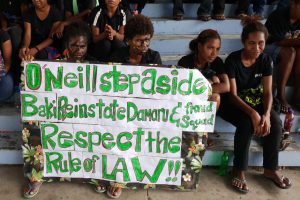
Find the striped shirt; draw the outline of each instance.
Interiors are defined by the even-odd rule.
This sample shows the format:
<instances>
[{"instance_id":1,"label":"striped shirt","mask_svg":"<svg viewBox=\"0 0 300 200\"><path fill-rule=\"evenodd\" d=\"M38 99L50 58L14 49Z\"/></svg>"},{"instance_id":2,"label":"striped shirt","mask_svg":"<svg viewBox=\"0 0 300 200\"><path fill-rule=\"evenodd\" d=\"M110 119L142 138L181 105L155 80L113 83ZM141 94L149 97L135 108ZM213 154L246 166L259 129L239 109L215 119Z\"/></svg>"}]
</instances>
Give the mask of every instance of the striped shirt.
<instances>
[{"instance_id":1,"label":"striped shirt","mask_svg":"<svg viewBox=\"0 0 300 200\"><path fill-rule=\"evenodd\" d=\"M107 9L105 7L97 6L98 7L94 8L91 14L91 25L99 28L100 30L100 32L104 32L106 23L107 24L110 25L114 30L119 31L119 30L121 26L125 26L127 22L131 15L129 11L125 11L125 10L119 7L116 11L115 15L110 18L109 17L107 13Z\"/></svg>"}]
</instances>

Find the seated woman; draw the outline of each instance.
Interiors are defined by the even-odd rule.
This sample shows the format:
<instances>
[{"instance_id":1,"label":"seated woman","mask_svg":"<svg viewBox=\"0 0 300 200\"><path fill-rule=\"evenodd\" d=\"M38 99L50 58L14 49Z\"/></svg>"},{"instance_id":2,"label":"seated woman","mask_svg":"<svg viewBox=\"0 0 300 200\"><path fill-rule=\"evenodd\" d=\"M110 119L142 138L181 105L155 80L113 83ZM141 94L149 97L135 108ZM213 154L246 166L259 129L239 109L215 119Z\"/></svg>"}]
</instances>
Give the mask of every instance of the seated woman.
<instances>
[{"instance_id":1,"label":"seated woman","mask_svg":"<svg viewBox=\"0 0 300 200\"><path fill-rule=\"evenodd\" d=\"M82 22L76 22L72 23L65 29L64 34L65 47L66 47L68 53L64 59L63 57L64 60L72 62L84 62L95 61L95 59L88 55L87 52L88 45L91 37L90 29L89 29L88 25ZM29 177L28 184L24 190L24 197L27 198L31 198L35 196L38 192L40 187L43 183L32 180L31 181ZM99 180L99 183L94 189L98 192L104 192L105 188ZM28 166L32 168L35 166Z\"/></svg>"},{"instance_id":2,"label":"seated woman","mask_svg":"<svg viewBox=\"0 0 300 200\"><path fill-rule=\"evenodd\" d=\"M260 137L263 141L263 158L264 176L269 179L282 189L288 188L292 185L289 179L280 174L278 170L278 151L282 128L281 121L278 113L272 109L272 77L273 63L270 57L263 53L265 47L265 43L268 36L268 32L265 26L253 18L247 17L242 21L244 26L241 37L244 48L230 54L225 61L225 68L229 77L230 85L230 91L229 95L230 103L222 103L220 109L222 117L236 126L236 130L234 140L234 158L233 163L234 169L233 173L232 186L240 192L247 193L249 189L246 181L245 174L248 164L248 156L251 139L253 135Z\"/></svg>"},{"instance_id":3,"label":"seated woman","mask_svg":"<svg viewBox=\"0 0 300 200\"><path fill-rule=\"evenodd\" d=\"M23 17L22 19L23 14L27 12L29 4L33 1L23 0L8 0L6 1L1 1L0 8L0 26L2 30L7 31L10 37L12 48L11 66L10 71L13 75L14 79L14 84L16 85L20 83L20 76L21 72L20 65L21 61L18 56L20 47L22 41L23 33Z\"/></svg>"},{"instance_id":4,"label":"seated woman","mask_svg":"<svg viewBox=\"0 0 300 200\"><path fill-rule=\"evenodd\" d=\"M50 46L53 42L53 39L48 36L50 36L50 32L53 27L57 26L62 19L62 15L57 9L52 6L50 6L47 0L40 0L38 1L34 0L33 3L34 7L28 10L28 11L24 17L24 31L23 46L19 52L19 57L23 60L32 60L33 58L42 59L48 59L48 52L46 48Z\"/></svg>"},{"instance_id":5,"label":"seated woman","mask_svg":"<svg viewBox=\"0 0 300 200\"><path fill-rule=\"evenodd\" d=\"M128 64L135 65L144 65L155 64L162 65L160 54L156 51L149 49L150 41L154 33L154 29L151 20L147 17L139 14L132 17L128 22L125 27L125 39L128 43L128 46L122 48L118 50L113 53L110 59L111 62ZM121 194L122 191L121 184L116 183L107 188L107 195L112 198L118 198Z\"/></svg>"},{"instance_id":6,"label":"seated woman","mask_svg":"<svg viewBox=\"0 0 300 200\"><path fill-rule=\"evenodd\" d=\"M113 62L130 64L135 65L141 65L156 64L161 65L162 63L161 58L159 52L153 50L149 48L150 42L154 32L154 29L151 21L148 17L141 15L136 15L131 18L128 22L125 27L125 39L129 45L114 52L111 57L110 61Z\"/></svg>"},{"instance_id":7,"label":"seated woman","mask_svg":"<svg viewBox=\"0 0 300 200\"><path fill-rule=\"evenodd\" d=\"M116 50L125 46L124 39L124 27L128 19L131 15L129 10L124 10L121 5L121 0L105 0L105 5L101 4L92 10L91 17L91 23L93 43L90 53L98 60L102 62L107 62L112 52Z\"/></svg>"},{"instance_id":8,"label":"seated woman","mask_svg":"<svg viewBox=\"0 0 300 200\"><path fill-rule=\"evenodd\" d=\"M11 65L12 59L11 61L12 55L12 46L10 38L7 32L1 30L0 35L0 42L1 46L0 53L0 103L3 102L13 95L14 87L14 83L12 74L10 70L11 69Z\"/></svg>"},{"instance_id":9,"label":"seated woman","mask_svg":"<svg viewBox=\"0 0 300 200\"><path fill-rule=\"evenodd\" d=\"M221 40L220 36L216 30L208 29L201 32L196 39L192 40L189 45L190 51L191 49L191 54L183 57L178 61L178 65L186 68L193 69L198 69L211 84L212 86L213 93L210 100L217 102L217 109L220 104L220 94L223 93L229 92L229 80L224 68L222 60L218 56L221 45Z\"/></svg>"},{"instance_id":10,"label":"seated woman","mask_svg":"<svg viewBox=\"0 0 300 200\"><path fill-rule=\"evenodd\" d=\"M265 51L269 55L271 56L276 66L275 71L278 75L276 76L277 80L277 96L281 104L280 108L281 112L286 114L292 107L300 111L300 85L298 77L300 76L300 22L300 0L290 0L290 6L283 8L274 11L269 15L265 24L270 34ZM292 81L293 90L292 91L292 97L289 103L286 94L286 88L289 78L289 77L293 77L295 81ZM292 106L289 104L291 102Z\"/></svg>"}]
</instances>

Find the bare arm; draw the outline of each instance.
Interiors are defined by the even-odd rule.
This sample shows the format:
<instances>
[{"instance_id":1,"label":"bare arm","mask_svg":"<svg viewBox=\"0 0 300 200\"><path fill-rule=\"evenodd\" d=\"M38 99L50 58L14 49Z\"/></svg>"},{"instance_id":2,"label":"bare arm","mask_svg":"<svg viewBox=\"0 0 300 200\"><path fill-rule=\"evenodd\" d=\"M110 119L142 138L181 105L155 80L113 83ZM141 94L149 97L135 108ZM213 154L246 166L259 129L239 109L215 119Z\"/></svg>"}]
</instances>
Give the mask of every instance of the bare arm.
<instances>
[{"instance_id":1,"label":"bare arm","mask_svg":"<svg viewBox=\"0 0 300 200\"><path fill-rule=\"evenodd\" d=\"M105 29L105 31L107 35L109 40L117 39L118 40L123 41L124 39L124 26L121 26L119 30L119 31L114 30L110 25L106 24Z\"/></svg>"},{"instance_id":2,"label":"bare arm","mask_svg":"<svg viewBox=\"0 0 300 200\"><path fill-rule=\"evenodd\" d=\"M53 39L48 37L47 39L46 39L42 42L34 47L34 49L38 50L36 49L40 50L39 51L49 46L53 43Z\"/></svg>"},{"instance_id":3,"label":"bare arm","mask_svg":"<svg viewBox=\"0 0 300 200\"><path fill-rule=\"evenodd\" d=\"M105 32L100 32L100 29L98 27L94 26L92 26L92 34L93 42L95 43L106 38L107 36L106 32L104 31Z\"/></svg>"},{"instance_id":4,"label":"bare arm","mask_svg":"<svg viewBox=\"0 0 300 200\"><path fill-rule=\"evenodd\" d=\"M23 43L23 47L29 47L31 42L31 24L27 22L24 22L24 34Z\"/></svg>"},{"instance_id":5,"label":"bare arm","mask_svg":"<svg viewBox=\"0 0 300 200\"><path fill-rule=\"evenodd\" d=\"M252 121L252 123L254 130L254 134L261 134L261 117L258 112L251 107L240 98L237 94L237 90L235 78L233 78L229 80L230 82L230 97L232 101L232 104L239 108L241 110L249 116Z\"/></svg>"},{"instance_id":6,"label":"bare arm","mask_svg":"<svg viewBox=\"0 0 300 200\"><path fill-rule=\"evenodd\" d=\"M11 40L9 40L5 41L2 45L3 53L3 57L6 73L9 72L9 71L11 67L12 50L12 47Z\"/></svg>"},{"instance_id":7,"label":"bare arm","mask_svg":"<svg viewBox=\"0 0 300 200\"><path fill-rule=\"evenodd\" d=\"M67 11L65 12L65 16L66 20L61 22L56 26L54 28L52 32L51 30L51 36L55 35L59 38L61 38L63 34L64 28L69 25L73 22L80 21L84 19L86 17L91 13L91 10L88 9L74 16L73 16L71 12Z\"/></svg>"},{"instance_id":8,"label":"bare arm","mask_svg":"<svg viewBox=\"0 0 300 200\"><path fill-rule=\"evenodd\" d=\"M260 124L262 128L261 134L257 136L265 136L269 134L270 132L271 123L270 122L270 114L272 106L272 77L271 75L269 76L264 76L262 80L263 88L263 99L264 113L261 117L261 124Z\"/></svg>"},{"instance_id":9,"label":"bare arm","mask_svg":"<svg viewBox=\"0 0 300 200\"><path fill-rule=\"evenodd\" d=\"M31 41L31 24L27 22L24 22L24 31L23 44L19 52L19 56L21 60L25 59L25 57L29 50L29 46Z\"/></svg>"},{"instance_id":10,"label":"bare arm","mask_svg":"<svg viewBox=\"0 0 300 200\"><path fill-rule=\"evenodd\" d=\"M50 38L48 38L39 44L31 48L26 51L25 57L21 58L27 61L31 61L35 59L36 54L41 50L49 46L53 43L53 40Z\"/></svg>"},{"instance_id":11,"label":"bare arm","mask_svg":"<svg viewBox=\"0 0 300 200\"><path fill-rule=\"evenodd\" d=\"M264 113L266 115L270 115L271 110L272 106L272 76L266 76L262 78L263 90L263 97Z\"/></svg>"},{"instance_id":12,"label":"bare arm","mask_svg":"<svg viewBox=\"0 0 300 200\"><path fill-rule=\"evenodd\" d=\"M214 93L219 93L217 94L226 93L230 91L230 86L229 79L227 75L228 74L221 74L219 75L218 76L218 77L220 81L221 82L212 84L212 88Z\"/></svg>"},{"instance_id":13,"label":"bare arm","mask_svg":"<svg viewBox=\"0 0 300 200\"><path fill-rule=\"evenodd\" d=\"M39 51L49 46L53 43L53 39L51 37L51 31L50 32L49 37L43 41L39 44L37 45L33 48L31 49L39 50ZM51 30L52 30L53 30L59 25L61 21L55 21L57 22L53 23Z\"/></svg>"},{"instance_id":14,"label":"bare arm","mask_svg":"<svg viewBox=\"0 0 300 200\"><path fill-rule=\"evenodd\" d=\"M75 21L82 20L86 17L90 15L91 11L92 10L89 9L85 10L81 12L76 15L73 15L71 12L67 11L66 10L65 15L66 21L71 21L71 22Z\"/></svg>"},{"instance_id":15,"label":"bare arm","mask_svg":"<svg viewBox=\"0 0 300 200\"><path fill-rule=\"evenodd\" d=\"M117 31L114 37L116 39L122 41L124 40L124 30L125 26L121 26L118 32Z\"/></svg>"},{"instance_id":16,"label":"bare arm","mask_svg":"<svg viewBox=\"0 0 300 200\"><path fill-rule=\"evenodd\" d=\"M53 43L53 39L51 37L51 30L48 38L47 38L43 41L37 45L29 49L28 55L30 56L25 60L32 60L39 51L43 50L43 49L48 47ZM56 27L57 27L60 22L61 21L59 21L55 22L52 26L52 30Z\"/></svg>"}]
</instances>

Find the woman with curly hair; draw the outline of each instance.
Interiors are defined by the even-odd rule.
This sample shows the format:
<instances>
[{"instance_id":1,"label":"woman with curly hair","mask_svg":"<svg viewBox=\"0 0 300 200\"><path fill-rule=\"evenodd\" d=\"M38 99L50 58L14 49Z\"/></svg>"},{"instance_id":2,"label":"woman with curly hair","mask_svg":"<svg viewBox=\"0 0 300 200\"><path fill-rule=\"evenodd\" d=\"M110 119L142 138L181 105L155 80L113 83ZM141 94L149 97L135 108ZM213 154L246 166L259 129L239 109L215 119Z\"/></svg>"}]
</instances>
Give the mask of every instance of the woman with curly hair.
<instances>
[{"instance_id":1,"label":"woman with curly hair","mask_svg":"<svg viewBox=\"0 0 300 200\"><path fill-rule=\"evenodd\" d=\"M110 61L112 62L128 64L135 65L162 64L161 60L160 55L157 51L151 50L149 47L151 38L152 38L154 31L152 23L148 17L138 14L140 15L136 15L129 20L125 26L125 38L128 44L128 46L122 48L114 52L111 57ZM122 184L114 183L107 188L107 195L112 198L117 198L121 195L122 189Z\"/></svg>"},{"instance_id":2,"label":"woman with curly hair","mask_svg":"<svg viewBox=\"0 0 300 200\"><path fill-rule=\"evenodd\" d=\"M161 64L162 64L161 59L159 52L153 50L149 48L150 42L153 36L154 30L153 25L151 21L148 17L141 15L136 15L130 19L127 23L125 27L125 34L124 32L125 39L128 45L114 52L111 57L110 61L119 63L123 63L135 65Z\"/></svg>"}]
</instances>

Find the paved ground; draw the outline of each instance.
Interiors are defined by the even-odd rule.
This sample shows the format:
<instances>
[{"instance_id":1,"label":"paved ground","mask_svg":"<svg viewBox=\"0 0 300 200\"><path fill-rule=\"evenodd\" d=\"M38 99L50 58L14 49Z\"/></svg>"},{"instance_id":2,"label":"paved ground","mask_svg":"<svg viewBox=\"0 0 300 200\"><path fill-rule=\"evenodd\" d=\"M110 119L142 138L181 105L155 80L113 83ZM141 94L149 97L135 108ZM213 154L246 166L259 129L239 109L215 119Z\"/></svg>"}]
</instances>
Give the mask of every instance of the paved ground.
<instances>
[{"instance_id":1,"label":"paved ground","mask_svg":"<svg viewBox=\"0 0 300 200\"><path fill-rule=\"evenodd\" d=\"M216 169L212 168L202 170L202 177L199 190L194 192L185 192L150 190L139 190L135 191L129 190L125 190L119 200L196 200L200 199L204 200L232 200L236 199L247 200L273 200L292 199L296 200L300 199L300 168L285 169L284 174L291 178L293 183L292 189L284 190L278 189L275 185L261 176L259 171L253 169L249 170L248 177L248 183L251 190L248 194L245 195L234 192L228 183L229 178L220 177L216 175ZM38 195L33 199L40 200L101 200L107 199L105 195L95 193L90 185L70 183L50 183L42 186ZM0 200L13 200L22 199L22 189L24 181L22 171L22 166L0 166Z\"/></svg>"}]
</instances>

